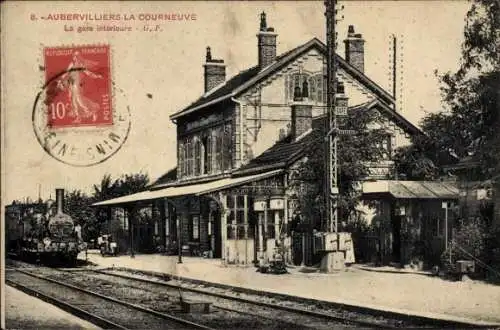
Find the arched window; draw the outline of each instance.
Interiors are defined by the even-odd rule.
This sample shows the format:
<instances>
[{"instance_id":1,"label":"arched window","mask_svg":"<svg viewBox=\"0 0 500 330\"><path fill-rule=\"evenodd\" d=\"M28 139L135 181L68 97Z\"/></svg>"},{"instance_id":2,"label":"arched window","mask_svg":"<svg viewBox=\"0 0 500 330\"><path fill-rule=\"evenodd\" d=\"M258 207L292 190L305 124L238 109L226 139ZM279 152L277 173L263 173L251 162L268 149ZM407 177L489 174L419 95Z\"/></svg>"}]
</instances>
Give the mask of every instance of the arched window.
<instances>
[{"instance_id":1,"label":"arched window","mask_svg":"<svg viewBox=\"0 0 500 330\"><path fill-rule=\"evenodd\" d=\"M289 101L294 99L295 90L297 86L298 86L302 94L303 83L304 79L309 79L309 75L306 73L301 73L297 72L290 74L288 77L288 81L287 92Z\"/></svg>"},{"instance_id":2,"label":"arched window","mask_svg":"<svg viewBox=\"0 0 500 330\"><path fill-rule=\"evenodd\" d=\"M326 84L324 75L321 73L311 75L307 73L302 73L296 72L291 74L287 78L287 89L286 91L288 100L291 101L294 97L296 87L298 87L302 96L304 93L303 89L304 87L304 80L307 80L308 93L307 93L309 100L313 101L316 103L326 103Z\"/></svg>"}]
</instances>

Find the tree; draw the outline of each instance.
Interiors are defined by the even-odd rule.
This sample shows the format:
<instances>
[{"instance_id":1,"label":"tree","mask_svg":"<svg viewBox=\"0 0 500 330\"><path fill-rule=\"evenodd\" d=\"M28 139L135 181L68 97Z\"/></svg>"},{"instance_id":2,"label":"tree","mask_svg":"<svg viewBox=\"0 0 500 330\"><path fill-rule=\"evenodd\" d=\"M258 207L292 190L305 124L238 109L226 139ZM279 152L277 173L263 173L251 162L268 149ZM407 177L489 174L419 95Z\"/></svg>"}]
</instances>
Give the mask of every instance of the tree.
<instances>
[{"instance_id":1,"label":"tree","mask_svg":"<svg viewBox=\"0 0 500 330\"><path fill-rule=\"evenodd\" d=\"M462 47L462 61L459 69L454 73L448 72L440 76L443 101L449 108L448 112L429 116L423 121L424 125L430 122L438 124L441 128L438 132L443 134L434 138L444 146L452 149L460 158L473 154L481 161L483 173L488 176L498 172L499 152L498 146L499 138L498 131L500 127L499 117L500 105L500 2L496 0L475 0L467 14Z\"/></svg>"},{"instance_id":2,"label":"tree","mask_svg":"<svg viewBox=\"0 0 500 330\"><path fill-rule=\"evenodd\" d=\"M356 218L357 212L356 207L360 199L358 182L369 175L369 163L376 163L384 157L384 152L381 147L388 137L387 132L382 128L372 128L379 126L384 120L378 111L359 109L350 112L343 128L357 131L354 136L340 135L338 146L338 163L340 167L338 177L340 197L338 205L339 209L339 219L344 220ZM304 219L309 225L309 229L324 230L327 219L325 196L326 161L325 156L325 129L317 129L312 132L311 142L307 145L304 159L290 172L290 186L295 193L293 197L298 203L298 207Z\"/></svg>"},{"instance_id":3,"label":"tree","mask_svg":"<svg viewBox=\"0 0 500 330\"><path fill-rule=\"evenodd\" d=\"M393 158L397 178L409 180L436 180L440 174L440 164L450 162L449 158L451 157L448 151L438 149L441 148L435 143L433 139L429 137L429 134L412 136L410 145L400 147L395 150Z\"/></svg>"},{"instance_id":4,"label":"tree","mask_svg":"<svg viewBox=\"0 0 500 330\"><path fill-rule=\"evenodd\" d=\"M87 195L80 190L72 190L74 191L67 192L65 198L64 212L72 217L75 223L82 226L82 231L83 239L87 240L98 235L100 228L94 209L91 206L94 201L93 197Z\"/></svg>"},{"instance_id":5,"label":"tree","mask_svg":"<svg viewBox=\"0 0 500 330\"><path fill-rule=\"evenodd\" d=\"M436 73L441 83L442 99L447 111L427 114L422 120L420 125L426 137L417 140L413 139L412 146L398 149L396 153L396 167L410 179L430 179L438 177L440 166L473 155L475 159L481 163L481 172L484 177L489 177L500 172L500 138L498 133L500 129L499 113L500 109L500 76L499 72L500 56L500 2L496 0L474 0L465 18L464 39L462 46L461 63L458 71L441 74Z\"/></svg>"},{"instance_id":6,"label":"tree","mask_svg":"<svg viewBox=\"0 0 500 330\"><path fill-rule=\"evenodd\" d=\"M104 175L99 184L93 184L94 192L93 196L95 201L97 202L118 197L127 195L139 192L145 189L149 183L149 175L142 173L132 173L130 174L125 174L118 178L113 180L110 174ZM100 207L95 212L97 220L101 225L112 219L111 207ZM109 224L110 226L114 226L114 224Z\"/></svg>"}]
</instances>

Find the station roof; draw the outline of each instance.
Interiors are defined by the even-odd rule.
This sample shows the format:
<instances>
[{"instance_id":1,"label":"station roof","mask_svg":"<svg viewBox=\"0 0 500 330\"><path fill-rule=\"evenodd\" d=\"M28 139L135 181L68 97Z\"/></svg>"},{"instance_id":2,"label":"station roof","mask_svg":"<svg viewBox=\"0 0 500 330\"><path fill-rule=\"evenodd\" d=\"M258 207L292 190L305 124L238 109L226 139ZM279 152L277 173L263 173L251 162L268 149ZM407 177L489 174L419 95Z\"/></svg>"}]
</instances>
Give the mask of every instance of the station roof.
<instances>
[{"instance_id":1,"label":"station roof","mask_svg":"<svg viewBox=\"0 0 500 330\"><path fill-rule=\"evenodd\" d=\"M219 87L205 94L195 101L183 109L169 116L173 120L206 107L237 96L273 74L311 49L316 49L321 53L326 55L326 45L316 37L307 42L276 57L275 61L267 67L262 69L257 66L255 66L243 71L231 78ZM394 99L390 94L360 71L353 66L340 56L335 54L338 65L350 75L360 82L387 104L394 104Z\"/></svg>"},{"instance_id":2,"label":"station roof","mask_svg":"<svg viewBox=\"0 0 500 330\"><path fill-rule=\"evenodd\" d=\"M391 196L397 199L459 199L459 191L455 184L451 182L418 181L380 180L382 181L368 181L363 183L363 197L368 198L378 198L382 196Z\"/></svg>"},{"instance_id":3,"label":"station roof","mask_svg":"<svg viewBox=\"0 0 500 330\"><path fill-rule=\"evenodd\" d=\"M170 186L165 188L154 190L151 189L141 192L108 200L92 204L92 206L110 206L128 204L142 201L146 201L164 198L169 198L193 195L198 196L242 185L246 183L255 181L275 176L283 172L282 170L276 170L248 176L223 178L215 181L179 186Z\"/></svg>"}]
</instances>

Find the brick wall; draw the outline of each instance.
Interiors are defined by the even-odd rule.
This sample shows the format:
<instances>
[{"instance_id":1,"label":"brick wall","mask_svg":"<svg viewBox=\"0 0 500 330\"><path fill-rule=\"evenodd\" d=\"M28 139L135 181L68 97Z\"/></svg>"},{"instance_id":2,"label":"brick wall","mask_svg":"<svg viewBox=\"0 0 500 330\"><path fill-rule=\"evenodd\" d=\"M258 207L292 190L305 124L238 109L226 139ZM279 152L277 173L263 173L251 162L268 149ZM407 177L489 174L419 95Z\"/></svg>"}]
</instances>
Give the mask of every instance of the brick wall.
<instances>
[{"instance_id":1,"label":"brick wall","mask_svg":"<svg viewBox=\"0 0 500 330\"><path fill-rule=\"evenodd\" d=\"M292 115L291 124L291 130L292 134L295 138L300 136L309 130L312 126L312 104L299 104L297 103L292 105L292 109L291 111Z\"/></svg>"},{"instance_id":2,"label":"brick wall","mask_svg":"<svg viewBox=\"0 0 500 330\"><path fill-rule=\"evenodd\" d=\"M357 69L362 72L364 72L364 39L349 39L345 41L346 55L346 60Z\"/></svg>"},{"instance_id":3,"label":"brick wall","mask_svg":"<svg viewBox=\"0 0 500 330\"><path fill-rule=\"evenodd\" d=\"M273 62L276 57L276 34L271 32L260 32L258 35L258 58L259 68L263 68L267 66Z\"/></svg>"},{"instance_id":4,"label":"brick wall","mask_svg":"<svg viewBox=\"0 0 500 330\"><path fill-rule=\"evenodd\" d=\"M204 66L204 83L205 81L204 87L206 92L212 89L218 85L224 82L226 77L226 68L224 64L220 63L206 63Z\"/></svg>"}]
</instances>

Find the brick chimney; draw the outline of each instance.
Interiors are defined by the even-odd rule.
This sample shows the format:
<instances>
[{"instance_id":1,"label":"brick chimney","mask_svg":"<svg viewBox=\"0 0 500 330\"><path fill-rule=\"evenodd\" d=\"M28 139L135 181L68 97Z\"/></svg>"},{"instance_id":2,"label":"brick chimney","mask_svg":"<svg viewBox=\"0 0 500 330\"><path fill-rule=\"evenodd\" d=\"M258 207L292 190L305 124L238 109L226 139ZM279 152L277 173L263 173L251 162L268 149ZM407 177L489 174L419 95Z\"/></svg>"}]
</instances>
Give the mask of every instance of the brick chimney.
<instances>
[{"instance_id":1,"label":"brick chimney","mask_svg":"<svg viewBox=\"0 0 500 330\"><path fill-rule=\"evenodd\" d=\"M345 57L346 61L360 71L364 73L364 46L365 40L363 39L361 34L356 34L353 25L349 25L347 39L344 40L345 46Z\"/></svg>"},{"instance_id":2,"label":"brick chimney","mask_svg":"<svg viewBox=\"0 0 500 330\"><path fill-rule=\"evenodd\" d=\"M204 91L205 93L209 91L220 84L224 82L226 78L226 67L223 60L219 59L212 59L211 48L207 46L206 51L206 61L204 65Z\"/></svg>"},{"instance_id":3,"label":"brick chimney","mask_svg":"<svg viewBox=\"0 0 500 330\"><path fill-rule=\"evenodd\" d=\"M266 16L265 12L262 12L260 16L260 27L258 35L257 33L258 43L258 63L260 70L266 67L274 61L276 57L276 41L277 35L272 27L267 27Z\"/></svg>"},{"instance_id":4,"label":"brick chimney","mask_svg":"<svg viewBox=\"0 0 500 330\"><path fill-rule=\"evenodd\" d=\"M295 140L302 135L311 129L312 129L312 110L313 104L309 101L307 93L307 82L308 81L304 80L304 85L302 89L306 93L301 93L301 89L297 86L294 92L294 100L291 105L291 135L294 141Z\"/></svg>"}]
</instances>

